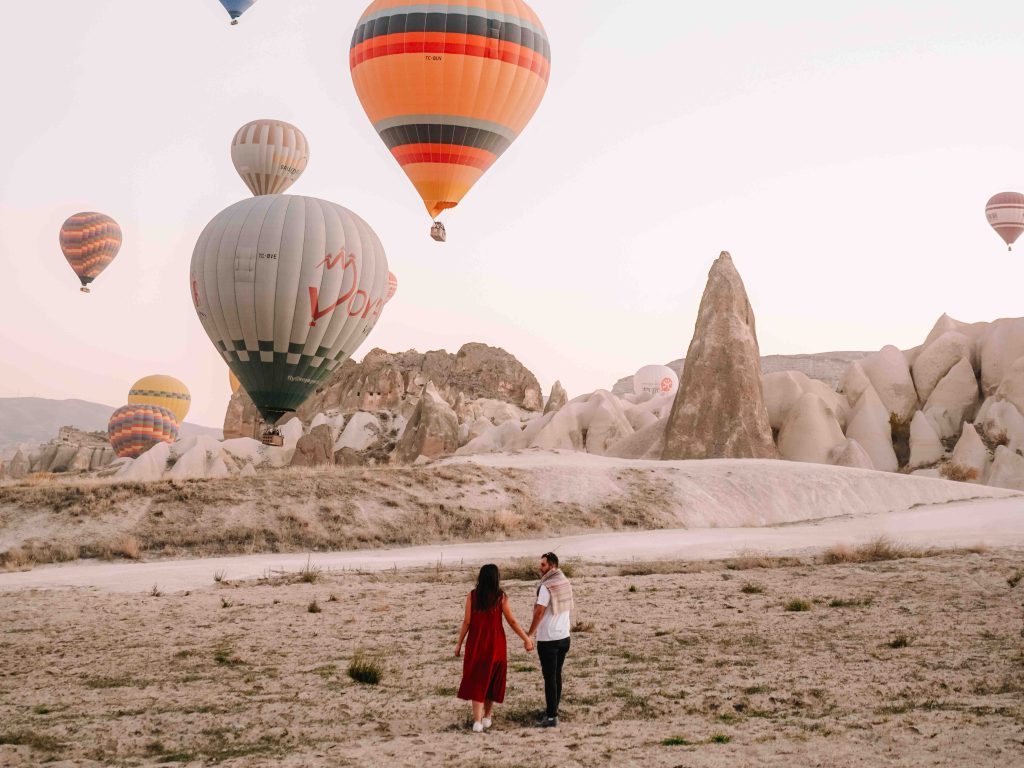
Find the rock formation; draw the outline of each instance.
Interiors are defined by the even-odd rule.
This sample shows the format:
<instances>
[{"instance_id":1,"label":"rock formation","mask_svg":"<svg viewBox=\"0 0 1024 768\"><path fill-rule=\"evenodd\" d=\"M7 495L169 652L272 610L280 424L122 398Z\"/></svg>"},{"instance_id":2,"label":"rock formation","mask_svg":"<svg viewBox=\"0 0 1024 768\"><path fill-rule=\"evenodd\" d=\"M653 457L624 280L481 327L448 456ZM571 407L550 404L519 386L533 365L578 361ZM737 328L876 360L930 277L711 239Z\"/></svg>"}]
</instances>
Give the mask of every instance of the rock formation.
<instances>
[{"instance_id":1,"label":"rock formation","mask_svg":"<svg viewBox=\"0 0 1024 768\"><path fill-rule=\"evenodd\" d=\"M854 408L846 434L848 438L856 440L871 459L873 467L878 470L893 472L898 470L899 464L893 447L890 420L890 413L870 385L864 392Z\"/></svg>"},{"instance_id":2,"label":"rock formation","mask_svg":"<svg viewBox=\"0 0 1024 768\"><path fill-rule=\"evenodd\" d=\"M934 423L922 411L918 411L913 417L910 428L909 444L910 448L909 466L913 469L932 466L939 462L944 454L944 447Z\"/></svg>"},{"instance_id":3,"label":"rock formation","mask_svg":"<svg viewBox=\"0 0 1024 768\"><path fill-rule=\"evenodd\" d=\"M887 346L878 352L865 358L861 365L880 400L890 414L894 414L899 421L909 421L918 406L918 397L907 359L901 351L893 346Z\"/></svg>"},{"instance_id":4,"label":"rock formation","mask_svg":"<svg viewBox=\"0 0 1024 768\"><path fill-rule=\"evenodd\" d=\"M831 453L838 447L843 446L847 441L833 411L814 393L805 393L790 410L779 432L778 449L781 457L788 460L827 464Z\"/></svg>"},{"instance_id":5,"label":"rock formation","mask_svg":"<svg viewBox=\"0 0 1024 768\"><path fill-rule=\"evenodd\" d=\"M962 359L941 379L929 398L923 409L926 415L930 416L937 427L942 438L950 438L959 435L965 420L973 419L978 403L978 384L973 370L967 357Z\"/></svg>"},{"instance_id":6,"label":"rock formation","mask_svg":"<svg viewBox=\"0 0 1024 768\"><path fill-rule=\"evenodd\" d=\"M444 351L391 353L376 348L368 352L360 364L349 360L333 372L331 376L298 411L299 418L308 423L317 413L332 411L349 414L359 411L400 411L407 405L406 416L411 415L419 396L428 383L433 383L444 401L453 406L461 393L466 401L483 398L503 401L532 412L542 409L541 388L534 375L505 350L478 343L468 343L454 355ZM232 397L225 416L224 438L254 436L258 413L243 389Z\"/></svg>"},{"instance_id":7,"label":"rock formation","mask_svg":"<svg viewBox=\"0 0 1024 768\"><path fill-rule=\"evenodd\" d=\"M454 453L458 448L458 420L454 411L441 397L433 385L428 385L421 395L419 402L395 450L395 459L401 463L414 463L422 457L433 459Z\"/></svg>"},{"instance_id":8,"label":"rock formation","mask_svg":"<svg viewBox=\"0 0 1024 768\"><path fill-rule=\"evenodd\" d=\"M544 408L545 415L558 410L568 402L568 398L567 393L560 381L556 381L552 387L550 393L548 400Z\"/></svg>"},{"instance_id":9,"label":"rock formation","mask_svg":"<svg viewBox=\"0 0 1024 768\"><path fill-rule=\"evenodd\" d=\"M303 466L307 467L324 466L333 466L335 462L334 440L330 424L321 424L314 427L299 439L291 462L291 466Z\"/></svg>"},{"instance_id":10,"label":"rock formation","mask_svg":"<svg viewBox=\"0 0 1024 768\"><path fill-rule=\"evenodd\" d=\"M723 252L711 269L698 314L694 335L686 356L687 364L668 419L663 459L744 458L773 458L777 456L761 386L761 372L754 316L741 279L728 253Z\"/></svg>"}]
</instances>

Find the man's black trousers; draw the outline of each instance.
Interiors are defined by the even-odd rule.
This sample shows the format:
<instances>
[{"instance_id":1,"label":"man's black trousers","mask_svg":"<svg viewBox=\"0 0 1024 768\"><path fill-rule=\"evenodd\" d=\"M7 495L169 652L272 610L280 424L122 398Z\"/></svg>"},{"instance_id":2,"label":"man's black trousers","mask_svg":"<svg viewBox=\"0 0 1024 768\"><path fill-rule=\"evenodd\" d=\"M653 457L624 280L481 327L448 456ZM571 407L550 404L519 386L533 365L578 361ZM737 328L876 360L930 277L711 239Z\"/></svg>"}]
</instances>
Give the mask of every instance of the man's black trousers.
<instances>
[{"instance_id":1,"label":"man's black trousers","mask_svg":"<svg viewBox=\"0 0 1024 768\"><path fill-rule=\"evenodd\" d=\"M558 714L562 690L562 669L565 659L570 647L570 637L561 640L537 642L537 649L544 678L546 705L546 718L556 718Z\"/></svg>"}]
</instances>

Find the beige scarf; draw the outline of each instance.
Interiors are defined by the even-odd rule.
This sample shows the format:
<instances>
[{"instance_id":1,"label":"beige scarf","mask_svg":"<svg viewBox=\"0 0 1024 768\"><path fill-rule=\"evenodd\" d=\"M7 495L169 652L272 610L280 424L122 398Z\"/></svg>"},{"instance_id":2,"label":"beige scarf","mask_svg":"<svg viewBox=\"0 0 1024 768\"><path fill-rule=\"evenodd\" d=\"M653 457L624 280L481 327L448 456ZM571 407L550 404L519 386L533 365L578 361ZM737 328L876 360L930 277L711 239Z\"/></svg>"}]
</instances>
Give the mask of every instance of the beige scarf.
<instances>
[{"instance_id":1,"label":"beige scarf","mask_svg":"<svg viewBox=\"0 0 1024 768\"><path fill-rule=\"evenodd\" d=\"M574 604L572 586L568 578L557 568L553 568L542 577L538 589L538 595L540 586L546 587L551 595L550 607L554 615L573 611Z\"/></svg>"}]
</instances>

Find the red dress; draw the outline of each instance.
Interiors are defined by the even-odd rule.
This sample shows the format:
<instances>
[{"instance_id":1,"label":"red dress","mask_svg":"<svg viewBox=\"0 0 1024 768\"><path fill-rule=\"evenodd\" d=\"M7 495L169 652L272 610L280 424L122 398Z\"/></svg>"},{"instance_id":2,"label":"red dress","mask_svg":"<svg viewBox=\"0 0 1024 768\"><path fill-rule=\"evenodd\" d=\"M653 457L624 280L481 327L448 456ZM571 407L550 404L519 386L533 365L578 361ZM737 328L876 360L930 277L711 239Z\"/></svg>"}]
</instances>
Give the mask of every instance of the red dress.
<instances>
[{"instance_id":1,"label":"red dress","mask_svg":"<svg viewBox=\"0 0 1024 768\"><path fill-rule=\"evenodd\" d=\"M475 589L470 595L472 608L470 624L465 649L462 680L457 696L461 699L480 702L484 701L503 702L506 688L507 658L506 638L502 621L502 596L491 609L480 611L475 609Z\"/></svg>"}]
</instances>

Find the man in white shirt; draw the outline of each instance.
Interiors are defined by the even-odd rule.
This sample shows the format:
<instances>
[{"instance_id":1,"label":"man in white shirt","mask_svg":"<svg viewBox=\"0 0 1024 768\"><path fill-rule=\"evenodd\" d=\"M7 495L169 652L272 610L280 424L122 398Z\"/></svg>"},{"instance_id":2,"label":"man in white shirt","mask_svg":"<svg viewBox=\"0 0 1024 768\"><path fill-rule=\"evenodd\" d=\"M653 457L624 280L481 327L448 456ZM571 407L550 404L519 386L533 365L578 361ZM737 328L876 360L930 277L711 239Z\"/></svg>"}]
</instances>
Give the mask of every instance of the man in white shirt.
<instances>
[{"instance_id":1,"label":"man in white shirt","mask_svg":"<svg viewBox=\"0 0 1024 768\"><path fill-rule=\"evenodd\" d=\"M544 679L546 704L545 716L540 723L540 727L558 727L558 712L562 689L562 668L570 646L571 615L573 607L572 587L568 579L558 568L558 556L550 552L542 555L540 562L541 581L539 586L531 625L527 634L535 639Z\"/></svg>"}]
</instances>

